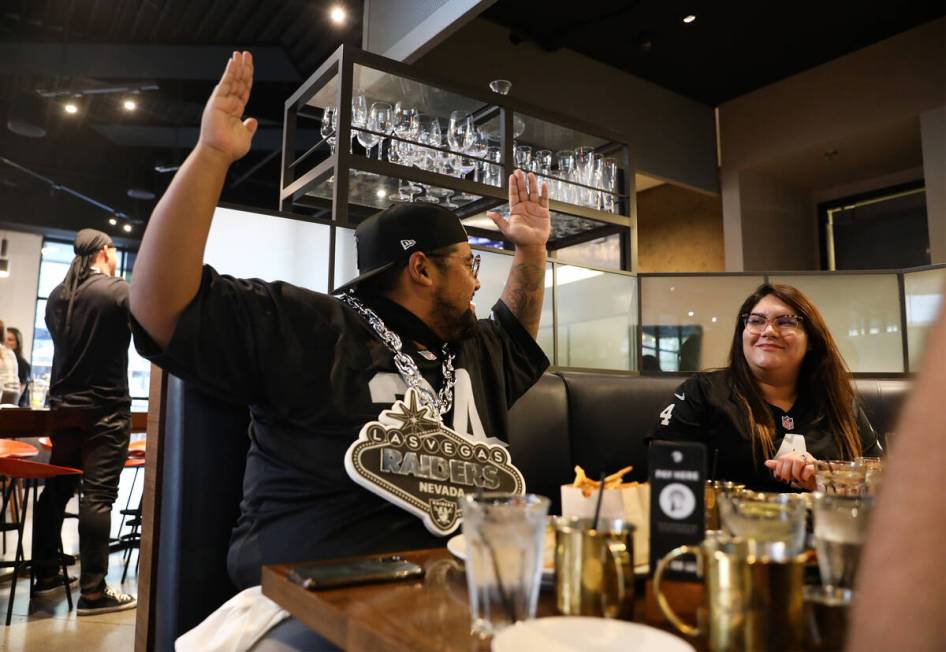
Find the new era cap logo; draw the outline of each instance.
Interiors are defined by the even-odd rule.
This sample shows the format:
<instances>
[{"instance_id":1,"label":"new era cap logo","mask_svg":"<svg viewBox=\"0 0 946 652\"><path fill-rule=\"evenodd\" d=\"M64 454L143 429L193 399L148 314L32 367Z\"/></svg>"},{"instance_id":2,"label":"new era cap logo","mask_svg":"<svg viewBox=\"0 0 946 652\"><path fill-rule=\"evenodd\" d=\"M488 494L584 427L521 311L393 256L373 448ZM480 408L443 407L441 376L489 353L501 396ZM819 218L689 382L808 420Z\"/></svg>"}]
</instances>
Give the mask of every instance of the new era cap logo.
<instances>
[{"instance_id":1,"label":"new era cap logo","mask_svg":"<svg viewBox=\"0 0 946 652\"><path fill-rule=\"evenodd\" d=\"M416 241L414 240L401 240L400 243L403 249L406 250L416 245Z\"/></svg>"}]
</instances>

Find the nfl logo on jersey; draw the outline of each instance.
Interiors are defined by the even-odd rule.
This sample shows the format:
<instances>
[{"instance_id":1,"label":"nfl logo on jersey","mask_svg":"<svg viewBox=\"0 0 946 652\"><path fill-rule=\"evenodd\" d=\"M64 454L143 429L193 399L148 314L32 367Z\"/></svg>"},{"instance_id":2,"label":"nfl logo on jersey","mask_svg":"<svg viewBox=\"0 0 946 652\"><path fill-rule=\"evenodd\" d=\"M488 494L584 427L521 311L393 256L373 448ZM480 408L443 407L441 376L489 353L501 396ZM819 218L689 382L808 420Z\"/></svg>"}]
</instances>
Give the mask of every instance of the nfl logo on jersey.
<instances>
[{"instance_id":1,"label":"nfl logo on jersey","mask_svg":"<svg viewBox=\"0 0 946 652\"><path fill-rule=\"evenodd\" d=\"M785 415L784 414L781 418L783 428L786 430L793 430L794 426L794 421L792 417Z\"/></svg>"}]
</instances>

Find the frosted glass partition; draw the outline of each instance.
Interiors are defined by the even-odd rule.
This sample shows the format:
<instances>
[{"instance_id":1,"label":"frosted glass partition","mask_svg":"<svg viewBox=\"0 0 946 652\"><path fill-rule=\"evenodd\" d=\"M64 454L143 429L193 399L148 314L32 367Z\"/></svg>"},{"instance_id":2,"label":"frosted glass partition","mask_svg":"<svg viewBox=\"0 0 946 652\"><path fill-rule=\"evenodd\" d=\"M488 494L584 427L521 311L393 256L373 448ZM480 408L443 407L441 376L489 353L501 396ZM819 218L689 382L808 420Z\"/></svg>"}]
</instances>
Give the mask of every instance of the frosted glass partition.
<instances>
[{"instance_id":1,"label":"frosted glass partition","mask_svg":"<svg viewBox=\"0 0 946 652\"><path fill-rule=\"evenodd\" d=\"M765 279L761 276L709 276L687 277L682 276L652 277L641 277L641 325L642 371L695 371L726 365L733 330L741 304Z\"/></svg>"},{"instance_id":2,"label":"frosted glass partition","mask_svg":"<svg viewBox=\"0 0 946 652\"><path fill-rule=\"evenodd\" d=\"M636 277L565 265L556 265L558 356L556 362L557 366L618 370L635 370L637 357L637 314Z\"/></svg>"},{"instance_id":3,"label":"frosted glass partition","mask_svg":"<svg viewBox=\"0 0 946 652\"><path fill-rule=\"evenodd\" d=\"M487 318L492 307L499 298L505 285L512 262L512 255L476 250L481 257L481 265L478 276L481 286L474 298L477 316L481 318ZM538 336L538 343L549 359L554 363L553 356L553 317L552 294L550 285L547 281L545 297ZM551 274L551 265L547 265L547 280Z\"/></svg>"},{"instance_id":4,"label":"frosted glass partition","mask_svg":"<svg viewBox=\"0 0 946 652\"><path fill-rule=\"evenodd\" d=\"M946 268L904 273L904 285L910 372L915 372L919 370L927 332L937 317L943 301L943 294L946 289Z\"/></svg>"},{"instance_id":5,"label":"frosted glass partition","mask_svg":"<svg viewBox=\"0 0 946 652\"><path fill-rule=\"evenodd\" d=\"M843 357L852 372L904 372L899 286L897 274L837 274L832 276L798 275L770 276L770 282L792 285L806 294L822 313Z\"/></svg>"},{"instance_id":6,"label":"frosted glass partition","mask_svg":"<svg viewBox=\"0 0 946 652\"><path fill-rule=\"evenodd\" d=\"M334 282L335 288L343 285L357 276L357 258L354 234L354 229L336 227L334 272Z\"/></svg>"},{"instance_id":7,"label":"frosted glass partition","mask_svg":"<svg viewBox=\"0 0 946 652\"><path fill-rule=\"evenodd\" d=\"M319 292L327 292L329 253L329 226L254 212L217 207L207 242L204 260L219 272L245 278L254 277L268 281L281 280Z\"/></svg>"}]
</instances>

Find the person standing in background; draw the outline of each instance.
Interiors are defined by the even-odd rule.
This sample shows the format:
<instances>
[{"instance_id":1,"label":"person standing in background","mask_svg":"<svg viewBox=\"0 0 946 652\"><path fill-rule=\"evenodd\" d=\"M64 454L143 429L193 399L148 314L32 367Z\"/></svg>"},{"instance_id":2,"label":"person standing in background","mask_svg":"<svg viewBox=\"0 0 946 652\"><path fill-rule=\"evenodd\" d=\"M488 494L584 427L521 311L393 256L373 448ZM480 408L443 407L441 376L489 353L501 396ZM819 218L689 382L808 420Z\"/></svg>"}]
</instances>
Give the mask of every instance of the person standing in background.
<instances>
[{"instance_id":1,"label":"person standing in background","mask_svg":"<svg viewBox=\"0 0 946 652\"><path fill-rule=\"evenodd\" d=\"M22 352L22 335L19 329L9 326L6 330L6 334L4 342L7 348L13 351L18 365L18 374L20 394L18 404L19 407L30 407L31 366L24 358Z\"/></svg>"},{"instance_id":2,"label":"person standing in background","mask_svg":"<svg viewBox=\"0 0 946 652\"><path fill-rule=\"evenodd\" d=\"M75 256L63 282L54 289L48 299L45 320L55 347L48 399L49 408L70 407L92 410L92 428L54 432L51 464L83 469L79 521L81 576L77 615L86 616L133 608L137 599L107 586L111 508L117 496L121 471L127 458L131 421L127 374L130 337L128 321L128 283L116 277L117 251L109 235L93 229L82 229L77 235L74 245ZM34 511L33 555L36 580L34 594L54 593L62 588L62 580L57 577L56 563L65 507L80 483L73 475L49 478Z\"/></svg>"},{"instance_id":3,"label":"person standing in background","mask_svg":"<svg viewBox=\"0 0 946 652\"><path fill-rule=\"evenodd\" d=\"M4 323L0 320L0 357L0 404L17 404L20 390L17 359L13 351L6 346L5 328Z\"/></svg>"}]
</instances>

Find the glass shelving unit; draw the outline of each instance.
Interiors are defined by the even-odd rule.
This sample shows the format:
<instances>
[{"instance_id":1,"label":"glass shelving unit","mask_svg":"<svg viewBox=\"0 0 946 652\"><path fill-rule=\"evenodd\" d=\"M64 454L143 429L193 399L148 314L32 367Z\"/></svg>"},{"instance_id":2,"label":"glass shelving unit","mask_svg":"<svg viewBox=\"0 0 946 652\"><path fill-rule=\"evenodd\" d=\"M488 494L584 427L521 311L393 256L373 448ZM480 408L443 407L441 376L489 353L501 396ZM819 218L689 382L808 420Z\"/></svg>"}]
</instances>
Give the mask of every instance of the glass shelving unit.
<instances>
[{"instance_id":1,"label":"glass shelving unit","mask_svg":"<svg viewBox=\"0 0 946 652\"><path fill-rule=\"evenodd\" d=\"M500 242L504 239L486 215L487 210L508 211L508 177L517 166L534 172L550 185L552 221L551 250L622 233L628 269L632 269L636 238L632 207L633 175L627 145L607 129L577 121L484 89L465 88L420 73L409 66L343 44L286 102L280 202L280 210L331 219L338 226L349 227L396 201L436 202L458 213L471 236ZM475 139L450 138L452 116L468 116ZM392 110L393 121L370 119L372 108ZM419 114L412 125L407 109Z\"/></svg>"}]
</instances>

